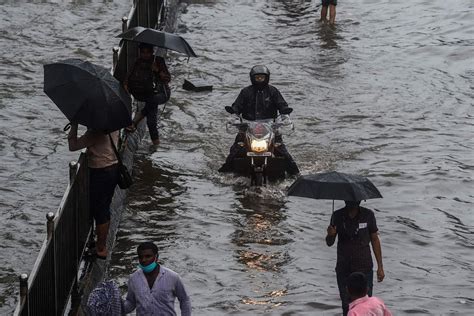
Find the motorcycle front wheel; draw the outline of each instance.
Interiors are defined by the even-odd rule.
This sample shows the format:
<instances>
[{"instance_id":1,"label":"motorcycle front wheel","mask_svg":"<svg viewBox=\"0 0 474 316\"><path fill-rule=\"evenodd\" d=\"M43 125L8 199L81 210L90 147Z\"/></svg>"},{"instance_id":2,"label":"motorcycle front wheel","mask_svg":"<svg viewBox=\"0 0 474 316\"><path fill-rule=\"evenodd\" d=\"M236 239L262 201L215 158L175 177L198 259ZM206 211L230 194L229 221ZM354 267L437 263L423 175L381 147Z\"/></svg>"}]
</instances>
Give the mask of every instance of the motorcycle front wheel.
<instances>
[{"instance_id":1,"label":"motorcycle front wheel","mask_svg":"<svg viewBox=\"0 0 474 316\"><path fill-rule=\"evenodd\" d=\"M263 178L263 174L261 173L255 173L253 176L253 184L258 187L259 186L263 186L264 179Z\"/></svg>"}]
</instances>

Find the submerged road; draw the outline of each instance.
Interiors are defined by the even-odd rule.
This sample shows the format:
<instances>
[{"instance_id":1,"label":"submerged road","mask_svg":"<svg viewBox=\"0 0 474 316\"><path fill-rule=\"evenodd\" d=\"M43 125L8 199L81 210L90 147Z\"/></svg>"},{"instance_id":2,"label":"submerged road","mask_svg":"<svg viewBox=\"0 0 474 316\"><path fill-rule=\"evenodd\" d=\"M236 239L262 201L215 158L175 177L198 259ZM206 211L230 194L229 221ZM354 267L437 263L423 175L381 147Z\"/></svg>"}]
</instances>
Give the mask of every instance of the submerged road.
<instances>
[{"instance_id":1,"label":"submerged road","mask_svg":"<svg viewBox=\"0 0 474 316\"><path fill-rule=\"evenodd\" d=\"M246 179L216 173L235 136L226 133L224 124L229 115L222 108L231 104L242 87L249 84L248 72L253 64L266 64L272 72L271 83L278 87L294 111L292 115L297 132L284 138L304 174L334 169L366 175L379 187L385 199L363 203L375 209L381 236L386 275L386 281L375 285L374 293L384 299L396 315L411 314L468 315L474 305L473 287L474 227L472 184L473 159L472 40L468 35L474 29L466 10L470 2L439 1L423 2L380 1L371 3L341 2L336 29L318 24L315 2L305 1L188 1L182 12L178 30L202 57L188 61L178 54L170 54L168 59L174 78L174 90L162 120L162 144L157 151L145 139L134 168L137 184L130 193L129 205L121 226L110 273L125 289L128 274L136 268L135 248L138 243L149 239L157 242L165 265L180 273L190 292L196 315L334 315L341 313L334 269L337 249L325 246L324 239L331 212L332 202L285 197L284 192L294 178L275 184L260 192L248 189ZM180 86L186 77L201 77L214 85L214 92L195 93L184 91Z\"/></svg>"},{"instance_id":2,"label":"submerged road","mask_svg":"<svg viewBox=\"0 0 474 316\"><path fill-rule=\"evenodd\" d=\"M385 197L363 204L375 209L382 243L386 280L375 285L374 294L384 299L395 315L469 315L474 307L474 263L473 168L473 46L472 1L340 1L335 29L319 24L316 2L297 0L278 1L184 0L177 32L186 38L201 57L189 60L171 52L167 58L173 77L173 94L161 121L162 145L156 150L146 138L137 155L134 170L136 183L130 192L128 209L123 217L109 273L125 290L128 276L136 267L135 246L144 239L157 241L164 264L180 274L191 296L195 315L340 315L340 305L334 271L337 249L325 246L324 239L332 202L286 197L284 193L294 178L277 183L259 192L247 188L247 180L217 173L235 136L225 133L226 112L222 108L232 103L242 86L249 84L248 71L253 64L265 63L271 70L271 83L278 87L294 111L292 117L297 131L284 139L304 174L334 169L369 176ZM92 1L1 1L0 70L0 235L0 314L10 314L16 302L17 275L31 268L45 234L45 212L55 210L67 182L67 163L78 156L68 152L65 136L61 129L66 120L42 92L42 64L73 54L107 66L111 61L111 47L118 43L113 37L120 32L120 18L128 12L131 0ZM214 85L214 92L190 93L180 87L185 78L199 76Z\"/></svg>"}]
</instances>

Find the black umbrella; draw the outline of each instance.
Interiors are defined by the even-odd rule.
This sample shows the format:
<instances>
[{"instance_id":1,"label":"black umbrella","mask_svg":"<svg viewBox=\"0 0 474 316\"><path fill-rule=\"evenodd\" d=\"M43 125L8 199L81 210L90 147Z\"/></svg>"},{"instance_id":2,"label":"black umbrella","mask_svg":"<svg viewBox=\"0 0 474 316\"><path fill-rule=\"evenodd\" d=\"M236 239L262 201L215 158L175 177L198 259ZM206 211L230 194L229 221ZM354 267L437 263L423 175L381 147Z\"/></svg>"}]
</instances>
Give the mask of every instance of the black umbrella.
<instances>
[{"instance_id":1,"label":"black umbrella","mask_svg":"<svg viewBox=\"0 0 474 316\"><path fill-rule=\"evenodd\" d=\"M72 123L73 121L90 128L102 130L110 132L131 125L131 98L118 81L113 77L108 69L79 59L68 59L43 66L44 68L44 91Z\"/></svg>"},{"instance_id":2,"label":"black umbrella","mask_svg":"<svg viewBox=\"0 0 474 316\"><path fill-rule=\"evenodd\" d=\"M134 27L116 37L136 42L145 43L149 44L163 48L169 49L185 54L189 57L197 57L191 46L187 43L185 39L180 36L170 33L164 32L149 28L139 27Z\"/></svg>"},{"instance_id":3,"label":"black umbrella","mask_svg":"<svg viewBox=\"0 0 474 316\"><path fill-rule=\"evenodd\" d=\"M382 198L382 196L378 190L369 179L361 176L342 173L334 171L332 172L301 176L292 184L288 190L288 195L318 199L344 200L347 201L358 201L376 198Z\"/></svg>"}]
</instances>

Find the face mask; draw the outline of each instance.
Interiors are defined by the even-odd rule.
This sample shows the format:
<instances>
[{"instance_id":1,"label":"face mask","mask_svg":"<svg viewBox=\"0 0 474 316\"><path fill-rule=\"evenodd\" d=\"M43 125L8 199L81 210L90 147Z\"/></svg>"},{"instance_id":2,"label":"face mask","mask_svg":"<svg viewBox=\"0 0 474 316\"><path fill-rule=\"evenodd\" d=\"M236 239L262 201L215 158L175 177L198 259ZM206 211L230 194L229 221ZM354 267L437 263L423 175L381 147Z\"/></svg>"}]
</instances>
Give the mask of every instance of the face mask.
<instances>
[{"instance_id":1,"label":"face mask","mask_svg":"<svg viewBox=\"0 0 474 316\"><path fill-rule=\"evenodd\" d=\"M149 273L153 271L157 266L157 263L155 261L150 264L146 266L144 266L140 264L139 263L139 268L141 268L142 269L144 273Z\"/></svg>"}]
</instances>

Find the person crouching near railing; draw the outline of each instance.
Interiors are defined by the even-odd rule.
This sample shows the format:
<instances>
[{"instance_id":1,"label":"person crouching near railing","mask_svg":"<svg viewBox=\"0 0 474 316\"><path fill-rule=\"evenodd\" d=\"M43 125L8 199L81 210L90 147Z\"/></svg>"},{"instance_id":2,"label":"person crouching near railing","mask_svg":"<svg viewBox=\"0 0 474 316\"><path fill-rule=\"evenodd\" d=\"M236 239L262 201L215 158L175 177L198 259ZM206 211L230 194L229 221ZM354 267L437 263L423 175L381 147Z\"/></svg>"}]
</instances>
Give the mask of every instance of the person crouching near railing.
<instances>
[{"instance_id":1,"label":"person crouching near railing","mask_svg":"<svg viewBox=\"0 0 474 316\"><path fill-rule=\"evenodd\" d=\"M90 211L95 221L97 238L96 245L96 257L105 260L107 256L106 242L109 229L110 219L110 206L118 180L119 175L118 168L118 161L111 142L112 140L117 147L119 136L119 131L112 132L108 134L101 131L88 129L84 135L77 137L78 125L71 122L71 128L68 137L69 150L74 151L87 148L87 159L89 170L89 189Z\"/></svg>"}]
</instances>

